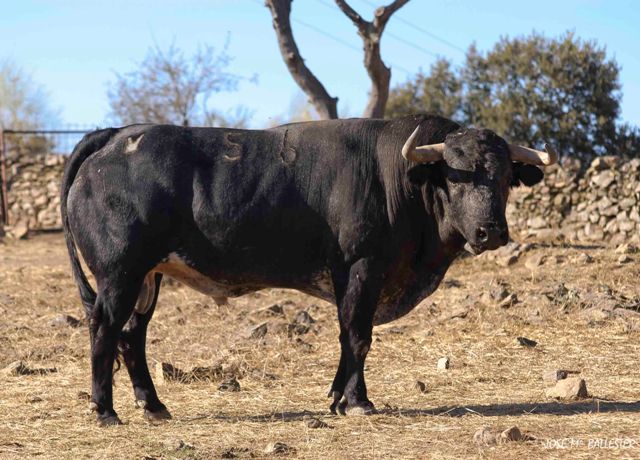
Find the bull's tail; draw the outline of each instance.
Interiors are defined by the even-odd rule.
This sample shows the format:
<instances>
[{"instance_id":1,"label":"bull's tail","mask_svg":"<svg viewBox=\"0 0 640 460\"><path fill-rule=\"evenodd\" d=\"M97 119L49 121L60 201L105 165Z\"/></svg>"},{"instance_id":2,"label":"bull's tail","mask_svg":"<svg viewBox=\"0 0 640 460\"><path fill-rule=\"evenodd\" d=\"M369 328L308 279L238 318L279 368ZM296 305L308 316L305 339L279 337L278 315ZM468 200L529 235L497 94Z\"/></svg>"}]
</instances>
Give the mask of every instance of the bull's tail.
<instances>
[{"instance_id":1,"label":"bull's tail","mask_svg":"<svg viewBox=\"0 0 640 460\"><path fill-rule=\"evenodd\" d=\"M99 150L107 144L107 143L118 130L113 128L98 130L85 135L75 148L66 164L61 189L61 215L64 234L70 258L73 275L80 292L80 296L84 306L87 317L92 313L96 299L96 293L88 281L79 260L73 235L70 229L68 217L67 200L70 189L81 165L88 157Z\"/></svg>"}]
</instances>

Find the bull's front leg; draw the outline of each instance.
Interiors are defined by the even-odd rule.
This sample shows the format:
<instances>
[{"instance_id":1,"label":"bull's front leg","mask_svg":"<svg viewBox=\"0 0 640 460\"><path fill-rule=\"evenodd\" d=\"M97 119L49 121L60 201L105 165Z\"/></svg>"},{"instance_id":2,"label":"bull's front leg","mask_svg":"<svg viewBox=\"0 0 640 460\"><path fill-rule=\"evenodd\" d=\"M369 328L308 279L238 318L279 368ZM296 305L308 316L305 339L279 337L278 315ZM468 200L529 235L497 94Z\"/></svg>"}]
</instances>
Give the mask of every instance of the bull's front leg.
<instances>
[{"instance_id":1,"label":"bull's front leg","mask_svg":"<svg viewBox=\"0 0 640 460\"><path fill-rule=\"evenodd\" d=\"M340 336L341 354L340 363L332 387L331 395L335 398L330 410L343 414L356 415L370 414L374 412L374 407L367 397L367 391L364 376L364 366L366 357L371 345L372 337L373 320L381 288L382 275L378 265L372 259L360 259L347 269L335 272L333 277L338 307L338 315L340 326Z\"/></svg>"}]
</instances>

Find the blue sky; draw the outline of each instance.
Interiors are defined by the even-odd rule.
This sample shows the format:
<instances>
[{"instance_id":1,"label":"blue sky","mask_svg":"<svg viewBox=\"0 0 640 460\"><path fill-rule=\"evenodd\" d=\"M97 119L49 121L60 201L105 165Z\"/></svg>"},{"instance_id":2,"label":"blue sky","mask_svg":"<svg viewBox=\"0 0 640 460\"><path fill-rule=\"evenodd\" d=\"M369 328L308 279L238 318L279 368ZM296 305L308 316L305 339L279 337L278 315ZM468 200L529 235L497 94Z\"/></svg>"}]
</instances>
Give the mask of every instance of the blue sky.
<instances>
[{"instance_id":1,"label":"blue sky","mask_svg":"<svg viewBox=\"0 0 640 460\"><path fill-rule=\"evenodd\" d=\"M108 110L106 90L115 73L131 70L144 56L148 47L155 43L164 48L172 42L190 54L200 44L210 44L221 48L228 36L230 41L228 52L234 59L229 70L248 77L258 74L258 83L244 82L237 92L216 95L211 99L217 109L224 111L241 104L254 111L251 127L264 127L271 119L286 114L299 91L281 60L268 11L261 0L2 0L0 19L0 58L12 58L49 91L52 104L60 108L63 122L92 126L105 124ZM555 37L570 29L583 39L596 39L620 65L623 90L623 120L640 126L640 2L633 0L539 0L534 3L506 0L412 0L391 19L382 42L383 59L392 69L392 83L402 82L421 68L427 69L437 56L447 57L459 65L464 59L463 51L475 40L480 50L490 49L499 37L527 34L534 30ZM303 57L331 94L338 97L340 116L358 116L365 106L369 84L362 62L361 42L353 25L330 0L294 0L292 13L294 34ZM378 0L350 0L350 4L366 18L371 18L374 6L389 2ZM454 45L449 45L411 26L417 26ZM337 38L339 42L305 25L313 26Z\"/></svg>"}]
</instances>

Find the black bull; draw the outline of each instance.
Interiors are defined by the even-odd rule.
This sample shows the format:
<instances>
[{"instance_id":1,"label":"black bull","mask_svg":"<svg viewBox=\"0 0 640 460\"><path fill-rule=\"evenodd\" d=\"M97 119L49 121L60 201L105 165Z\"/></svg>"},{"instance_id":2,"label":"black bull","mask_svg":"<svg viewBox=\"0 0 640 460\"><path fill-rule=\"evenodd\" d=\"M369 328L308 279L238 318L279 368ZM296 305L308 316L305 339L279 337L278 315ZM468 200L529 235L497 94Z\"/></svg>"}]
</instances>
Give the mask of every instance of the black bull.
<instances>
[{"instance_id":1,"label":"black bull","mask_svg":"<svg viewBox=\"0 0 640 460\"><path fill-rule=\"evenodd\" d=\"M112 370L118 347L122 353L137 399L150 419L170 417L155 390L145 359L146 329L154 310L163 273L219 300L268 287L294 288L338 305L341 356L330 394L335 398L330 410L342 413L371 413L373 406L367 398L363 370L374 324L384 324L407 313L436 289L449 266L467 241L477 253L507 242L508 234L504 213L510 185L533 184L543 178L539 168L511 161L506 141L490 131L465 129L448 119L423 115L390 120L339 120L286 125L267 130L249 130L143 125L97 131L87 135L75 149L67 165L62 188L62 217L73 270L90 325L92 381L92 406L102 424L119 423L112 401ZM422 144L447 141L443 160L421 165L405 160L400 153L406 139L418 125ZM97 293L92 289L80 267L76 246L97 280Z\"/></svg>"}]
</instances>

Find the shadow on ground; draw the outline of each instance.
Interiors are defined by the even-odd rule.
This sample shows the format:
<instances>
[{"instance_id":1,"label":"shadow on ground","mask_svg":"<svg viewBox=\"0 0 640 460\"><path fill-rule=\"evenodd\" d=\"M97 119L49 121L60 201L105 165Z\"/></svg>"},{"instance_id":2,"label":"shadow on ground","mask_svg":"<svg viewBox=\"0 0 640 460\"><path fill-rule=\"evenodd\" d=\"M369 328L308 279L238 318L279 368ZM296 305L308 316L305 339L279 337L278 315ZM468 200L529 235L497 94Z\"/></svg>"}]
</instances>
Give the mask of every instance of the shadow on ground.
<instances>
[{"instance_id":1,"label":"shadow on ground","mask_svg":"<svg viewBox=\"0 0 640 460\"><path fill-rule=\"evenodd\" d=\"M565 416L594 413L631 412L640 413L640 401L632 402L611 401L596 399L585 401L579 401L571 403L550 402L542 403L500 404L460 406L448 406L431 409L393 408L386 408L379 410L377 414L402 417L437 416L460 417L471 414L486 416L507 416L548 415ZM297 412L282 412L258 415L244 416L237 416L221 414L200 415L184 419L187 421L207 419L232 422L278 422L282 421L289 422L300 421L307 417L321 417L329 415L329 411L299 411Z\"/></svg>"}]
</instances>

